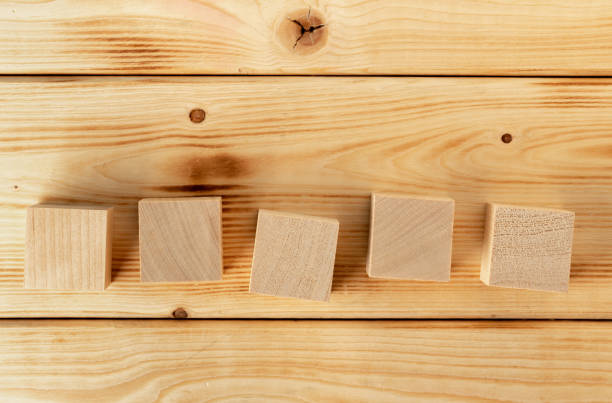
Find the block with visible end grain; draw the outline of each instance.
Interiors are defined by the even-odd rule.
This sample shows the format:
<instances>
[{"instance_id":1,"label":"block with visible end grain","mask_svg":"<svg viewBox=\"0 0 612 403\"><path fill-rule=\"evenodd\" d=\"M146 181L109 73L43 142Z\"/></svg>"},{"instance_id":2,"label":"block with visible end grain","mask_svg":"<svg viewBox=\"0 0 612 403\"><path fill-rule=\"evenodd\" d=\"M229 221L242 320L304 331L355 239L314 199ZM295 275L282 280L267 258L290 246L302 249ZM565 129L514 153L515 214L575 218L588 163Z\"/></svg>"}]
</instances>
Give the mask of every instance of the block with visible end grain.
<instances>
[{"instance_id":1,"label":"block with visible end grain","mask_svg":"<svg viewBox=\"0 0 612 403\"><path fill-rule=\"evenodd\" d=\"M449 198L428 198L399 195L373 193L371 199L370 238L366 268L369 277L437 281L450 281L452 241L454 212L454 200Z\"/></svg>"},{"instance_id":2,"label":"block with visible end grain","mask_svg":"<svg viewBox=\"0 0 612 403\"><path fill-rule=\"evenodd\" d=\"M57 205L36 205L28 208L27 212L25 282L25 288L32 289L81 290L102 290L109 285L111 277L112 253L112 207Z\"/></svg>"},{"instance_id":3,"label":"block with visible end grain","mask_svg":"<svg viewBox=\"0 0 612 403\"><path fill-rule=\"evenodd\" d=\"M486 285L514 288L564 292L568 291L575 214L569 211L495 204L488 204L485 228L481 271L480 278Z\"/></svg>"},{"instance_id":4,"label":"block with visible end grain","mask_svg":"<svg viewBox=\"0 0 612 403\"><path fill-rule=\"evenodd\" d=\"M138 205L141 270L141 282L173 282L222 280L222 242L221 197L194 197L192 198L153 198L140 200Z\"/></svg>"},{"instance_id":5,"label":"block with visible end grain","mask_svg":"<svg viewBox=\"0 0 612 403\"><path fill-rule=\"evenodd\" d=\"M334 219L308 216L264 210L259 210L250 284L250 291L254 293L321 301L327 301L330 295L339 227L339 222Z\"/></svg>"}]
</instances>

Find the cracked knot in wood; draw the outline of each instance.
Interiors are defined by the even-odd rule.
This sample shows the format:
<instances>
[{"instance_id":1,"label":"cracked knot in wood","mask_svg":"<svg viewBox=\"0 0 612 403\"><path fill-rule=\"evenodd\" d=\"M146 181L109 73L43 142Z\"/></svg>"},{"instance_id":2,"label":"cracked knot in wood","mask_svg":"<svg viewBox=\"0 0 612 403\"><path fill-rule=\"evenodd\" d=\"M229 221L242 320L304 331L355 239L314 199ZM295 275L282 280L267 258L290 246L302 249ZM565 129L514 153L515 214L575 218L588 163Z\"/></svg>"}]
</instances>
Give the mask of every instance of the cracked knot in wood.
<instances>
[{"instance_id":1,"label":"cracked knot in wood","mask_svg":"<svg viewBox=\"0 0 612 403\"><path fill-rule=\"evenodd\" d=\"M141 282L177 282L222 280L222 244L221 197L187 197L185 198L152 198L140 200L138 204L141 269Z\"/></svg>"},{"instance_id":2,"label":"cracked knot in wood","mask_svg":"<svg viewBox=\"0 0 612 403\"><path fill-rule=\"evenodd\" d=\"M259 210L250 284L250 292L260 294L323 301L328 301L331 289L339 227L339 222L334 219L263 210Z\"/></svg>"},{"instance_id":3,"label":"cracked knot in wood","mask_svg":"<svg viewBox=\"0 0 612 403\"><path fill-rule=\"evenodd\" d=\"M282 17L278 24L276 31L277 36L282 45L290 52L297 55L306 55L314 53L323 48L327 42L329 28L323 15L320 11L311 8L297 10L289 13Z\"/></svg>"},{"instance_id":4,"label":"cracked knot in wood","mask_svg":"<svg viewBox=\"0 0 612 403\"><path fill-rule=\"evenodd\" d=\"M79 290L104 290L111 281L112 248L112 207L65 205L42 204L29 207L27 211L26 232L25 289Z\"/></svg>"},{"instance_id":5,"label":"cracked knot in wood","mask_svg":"<svg viewBox=\"0 0 612 403\"><path fill-rule=\"evenodd\" d=\"M371 199L370 236L366 269L369 277L382 278L419 280L432 281L450 281L454 208L454 200L449 198L429 198L389 194L373 193Z\"/></svg>"},{"instance_id":6,"label":"cracked knot in wood","mask_svg":"<svg viewBox=\"0 0 612 403\"><path fill-rule=\"evenodd\" d=\"M492 203L487 205L482 262L480 278L487 285L503 287L563 292L568 290L571 262L572 244L575 214L569 211L530 207L523 207Z\"/></svg>"}]
</instances>

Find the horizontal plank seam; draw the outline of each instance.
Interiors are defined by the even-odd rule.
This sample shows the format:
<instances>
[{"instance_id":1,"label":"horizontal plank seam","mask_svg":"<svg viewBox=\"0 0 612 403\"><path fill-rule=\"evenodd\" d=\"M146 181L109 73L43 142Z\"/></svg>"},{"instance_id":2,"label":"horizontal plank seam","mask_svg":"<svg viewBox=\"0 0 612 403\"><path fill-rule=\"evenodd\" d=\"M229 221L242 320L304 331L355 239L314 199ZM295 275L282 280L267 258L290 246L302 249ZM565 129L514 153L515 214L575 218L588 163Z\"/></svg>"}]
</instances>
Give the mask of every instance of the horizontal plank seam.
<instances>
[{"instance_id":1,"label":"horizontal plank seam","mask_svg":"<svg viewBox=\"0 0 612 403\"><path fill-rule=\"evenodd\" d=\"M182 319L165 317L0 317L0 324L4 321L45 321L49 320L74 321L90 320L97 321L188 321L271 321L280 322L284 321L307 322L320 321L331 322L335 321L350 322L374 322L378 321L393 322L498 322L553 322L557 323L562 322L586 322L601 323L612 322L612 319L600 319L578 318L566 319L550 318L487 318L276 318L272 317L270 318L260 317L256 318L242 317L227 317L217 318L213 317L207 318L186 318Z\"/></svg>"},{"instance_id":2,"label":"horizontal plank seam","mask_svg":"<svg viewBox=\"0 0 612 403\"><path fill-rule=\"evenodd\" d=\"M143 77L157 77L161 78L168 77L336 77L359 78L383 78L388 77L403 78L526 78L549 79L563 78L588 79L611 79L612 75L514 75L510 74L506 75L446 75L442 74L432 75L424 75L380 74L375 75L359 74L252 74L164 74L97 74L47 73L25 74L12 74L0 73L0 78L37 77L73 77L77 78L81 77L85 78L98 77L134 78Z\"/></svg>"}]
</instances>

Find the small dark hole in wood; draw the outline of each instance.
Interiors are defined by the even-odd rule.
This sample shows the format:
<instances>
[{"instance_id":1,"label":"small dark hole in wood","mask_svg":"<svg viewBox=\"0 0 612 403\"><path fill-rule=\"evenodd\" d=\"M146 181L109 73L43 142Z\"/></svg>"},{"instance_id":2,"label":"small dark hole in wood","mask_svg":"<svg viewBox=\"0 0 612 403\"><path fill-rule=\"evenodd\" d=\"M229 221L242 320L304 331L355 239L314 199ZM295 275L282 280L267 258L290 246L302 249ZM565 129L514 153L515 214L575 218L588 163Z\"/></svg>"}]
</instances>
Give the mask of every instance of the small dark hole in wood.
<instances>
[{"instance_id":1,"label":"small dark hole in wood","mask_svg":"<svg viewBox=\"0 0 612 403\"><path fill-rule=\"evenodd\" d=\"M511 142L512 142L513 138L511 134L507 133L506 133L501 136L501 140L502 142L507 144Z\"/></svg>"},{"instance_id":2,"label":"small dark hole in wood","mask_svg":"<svg viewBox=\"0 0 612 403\"><path fill-rule=\"evenodd\" d=\"M200 123L204 121L206 116L205 110L198 108L191 110L190 115L189 113L190 120L194 123Z\"/></svg>"},{"instance_id":3,"label":"small dark hole in wood","mask_svg":"<svg viewBox=\"0 0 612 403\"><path fill-rule=\"evenodd\" d=\"M173 311L172 316L175 318L179 319L183 319L188 318L188 314L186 310L182 308L177 308L177 309Z\"/></svg>"},{"instance_id":4,"label":"small dark hole in wood","mask_svg":"<svg viewBox=\"0 0 612 403\"><path fill-rule=\"evenodd\" d=\"M19 190L19 186L18 185L14 185L13 188L15 190Z\"/></svg>"}]
</instances>

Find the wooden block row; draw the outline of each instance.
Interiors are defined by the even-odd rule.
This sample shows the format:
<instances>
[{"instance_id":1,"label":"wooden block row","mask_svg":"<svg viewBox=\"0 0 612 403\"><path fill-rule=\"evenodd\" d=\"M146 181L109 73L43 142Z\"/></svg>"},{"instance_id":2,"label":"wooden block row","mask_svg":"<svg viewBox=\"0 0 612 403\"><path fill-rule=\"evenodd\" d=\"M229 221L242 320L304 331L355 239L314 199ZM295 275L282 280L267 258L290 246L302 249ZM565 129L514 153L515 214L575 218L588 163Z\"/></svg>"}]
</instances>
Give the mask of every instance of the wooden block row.
<instances>
[{"instance_id":1,"label":"wooden block row","mask_svg":"<svg viewBox=\"0 0 612 403\"><path fill-rule=\"evenodd\" d=\"M107 287L111 279L112 247L112 207L49 205L36 205L29 208L27 214L25 287L39 289L102 290ZM141 282L153 282L209 281L222 279L222 265L221 197L195 197L191 198L145 199L139 202L139 233L141 264Z\"/></svg>"},{"instance_id":2,"label":"wooden block row","mask_svg":"<svg viewBox=\"0 0 612 403\"><path fill-rule=\"evenodd\" d=\"M488 204L482 255L481 279L486 285L525 289L564 292L568 290L571 261L574 220L575 216L573 212L561 210L493 204ZM450 199L428 199L393 195L373 194L371 208L370 242L367 264L367 271L370 277L395 278L419 280L450 281L454 202Z\"/></svg>"},{"instance_id":3,"label":"wooden block row","mask_svg":"<svg viewBox=\"0 0 612 403\"><path fill-rule=\"evenodd\" d=\"M481 272L481 279L486 285L553 291L568 291L574 214L569 211L490 204L487 209ZM102 290L109 284L111 271L112 207L38 205L29 207L27 217L27 253L25 279L25 288ZM366 269L369 277L438 281L450 281L454 201L447 198L428 198L374 193L371 202L370 239ZM211 281L222 280L221 197L194 197L188 198L145 199L138 202L141 266L141 282ZM335 219L259 210L250 284L251 293L325 301L330 297L339 224Z\"/></svg>"}]
</instances>

